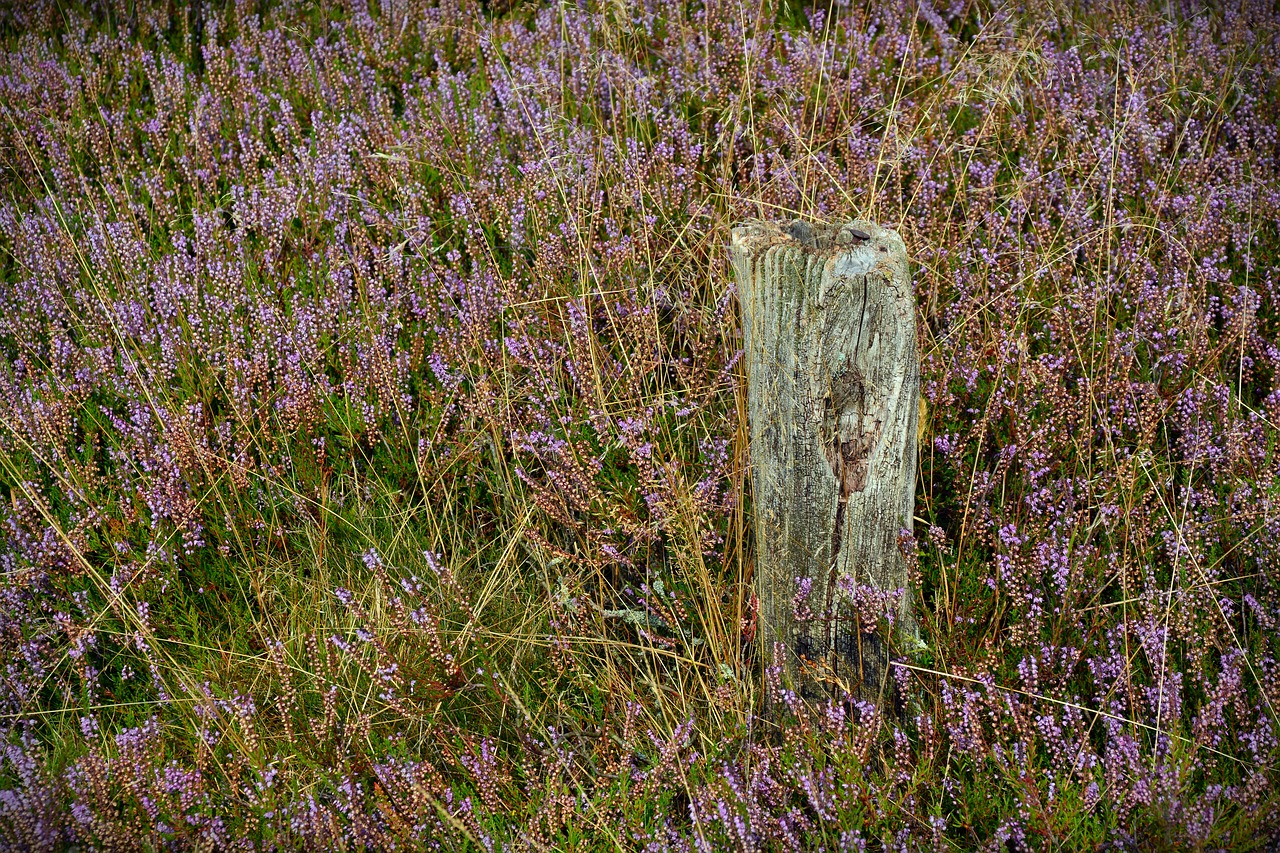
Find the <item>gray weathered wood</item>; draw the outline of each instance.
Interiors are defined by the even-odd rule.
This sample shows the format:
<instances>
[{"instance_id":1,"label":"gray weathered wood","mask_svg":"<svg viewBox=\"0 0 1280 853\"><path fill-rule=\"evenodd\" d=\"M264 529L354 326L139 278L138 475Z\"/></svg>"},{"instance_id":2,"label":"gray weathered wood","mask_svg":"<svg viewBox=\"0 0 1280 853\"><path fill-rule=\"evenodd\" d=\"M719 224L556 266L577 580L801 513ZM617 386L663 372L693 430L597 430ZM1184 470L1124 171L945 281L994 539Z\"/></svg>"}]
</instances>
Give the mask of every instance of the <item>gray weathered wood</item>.
<instances>
[{"instance_id":1,"label":"gray weathered wood","mask_svg":"<svg viewBox=\"0 0 1280 853\"><path fill-rule=\"evenodd\" d=\"M745 338L756 549L755 580L760 606L758 633L767 662L780 643L793 689L808 699L847 694L874 701L882 696L890 649L869 615L867 586L883 592L908 588L907 565L899 544L900 531L912 528L919 407L919 372L914 297L904 244L896 233L865 221L827 226L797 221L748 223L732 229L731 253L738 285ZM909 648L919 642L908 590L897 607L896 642Z\"/></svg>"}]
</instances>

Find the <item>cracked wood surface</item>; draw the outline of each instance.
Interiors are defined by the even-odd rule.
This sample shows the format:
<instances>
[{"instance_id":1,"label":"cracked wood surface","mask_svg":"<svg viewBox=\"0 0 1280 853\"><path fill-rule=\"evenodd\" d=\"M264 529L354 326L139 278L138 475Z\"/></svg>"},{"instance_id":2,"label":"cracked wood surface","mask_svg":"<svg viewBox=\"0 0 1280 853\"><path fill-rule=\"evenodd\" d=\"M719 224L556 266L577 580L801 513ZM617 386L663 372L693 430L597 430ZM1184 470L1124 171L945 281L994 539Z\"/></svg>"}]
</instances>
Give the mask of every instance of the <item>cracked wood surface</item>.
<instances>
[{"instance_id":1,"label":"cracked wood surface","mask_svg":"<svg viewBox=\"0 0 1280 853\"><path fill-rule=\"evenodd\" d=\"M795 220L784 222L749 222L732 229L730 250L738 285L745 340L756 551L755 582L760 604L758 636L767 663L779 643L793 688L807 699L844 694L878 702L884 691L890 641L910 650L919 641L907 591L898 606L895 638L859 621L856 596L908 588L907 563L899 547L899 531L913 527L919 376L914 297L904 244L895 232L861 221L829 226Z\"/></svg>"}]
</instances>

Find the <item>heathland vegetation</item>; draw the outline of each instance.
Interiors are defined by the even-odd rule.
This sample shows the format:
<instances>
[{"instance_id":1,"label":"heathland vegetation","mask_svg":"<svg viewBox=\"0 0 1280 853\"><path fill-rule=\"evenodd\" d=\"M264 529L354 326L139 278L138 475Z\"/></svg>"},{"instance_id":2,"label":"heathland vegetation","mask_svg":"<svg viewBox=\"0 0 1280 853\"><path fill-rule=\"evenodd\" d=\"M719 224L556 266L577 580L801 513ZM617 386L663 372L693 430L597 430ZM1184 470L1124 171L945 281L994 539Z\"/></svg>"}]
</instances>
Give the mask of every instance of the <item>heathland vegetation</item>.
<instances>
[{"instance_id":1,"label":"heathland vegetation","mask_svg":"<svg viewBox=\"0 0 1280 853\"><path fill-rule=\"evenodd\" d=\"M31 2L0 5L0 845L13 849L917 850L1264 849L1280 831L1280 14L1272 2L1078 2L709 0L198 2ZM925 402L914 530L904 537L924 650L896 661L897 713L853 701L759 716L766 691L788 704L768 650L757 650L741 330L726 244L735 221L867 218L900 231L914 264Z\"/></svg>"}]
</instances>

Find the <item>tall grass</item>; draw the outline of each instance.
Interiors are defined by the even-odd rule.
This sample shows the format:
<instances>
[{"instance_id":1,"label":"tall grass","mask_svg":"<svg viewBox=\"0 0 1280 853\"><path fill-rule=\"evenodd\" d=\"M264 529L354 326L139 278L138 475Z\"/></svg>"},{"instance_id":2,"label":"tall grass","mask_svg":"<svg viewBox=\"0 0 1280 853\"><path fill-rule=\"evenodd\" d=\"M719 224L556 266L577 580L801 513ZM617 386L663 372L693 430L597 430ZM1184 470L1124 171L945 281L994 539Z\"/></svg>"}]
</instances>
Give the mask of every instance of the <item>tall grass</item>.
<instances>
[{"instance_id":1,"label":"tall grass","mask_svg":"<svg viewBox=\"0 0 1280 853\"><path fill-rule=\"evenodd\" d=\"M1263 849L1280 835L1277 787L1280 281L1280 19L1269 3L931 4L647 3L144 3L9 4L0 13L0 258L0 649L0 842L10 849L1170 849ZM896 662L902 717L853 701L759 717L765 692L785 690L768 650L757 649L740 328L725 242L736 220L871 218L900 230L914 261L926 401L912 569L925 652Z\"/></svg>"}]
</instances>

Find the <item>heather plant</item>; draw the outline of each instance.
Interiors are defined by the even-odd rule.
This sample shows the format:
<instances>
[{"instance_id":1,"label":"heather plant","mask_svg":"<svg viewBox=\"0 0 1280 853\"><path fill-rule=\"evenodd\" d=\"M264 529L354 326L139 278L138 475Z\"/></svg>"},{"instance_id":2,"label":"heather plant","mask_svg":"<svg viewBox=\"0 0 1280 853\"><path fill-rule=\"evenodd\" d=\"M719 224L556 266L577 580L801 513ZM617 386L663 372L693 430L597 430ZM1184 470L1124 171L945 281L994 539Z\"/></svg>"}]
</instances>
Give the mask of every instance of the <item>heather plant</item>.
<instances>
[{"instance_id":1,"label":"heather plant","mask_svg":"<svg viewBox=\"0 0 1280 853\"><path fill-rule=\"evenodd\" d=\"M1270 3L801 3L267 2L37 2L0 7L0 494L0 843L6 848L646 850L1265 849L1279 837L1280 574L1280 130L1280 17ZM925 402L914 530L903 532L914 588L861 592L870 622L899 594L911 595L926 650L894 659L895 703L799 703L769 650L756 648L741 331L725 243L734 221L869 218L900 230L913 258Z\"/></svg>"}]
</instances>

